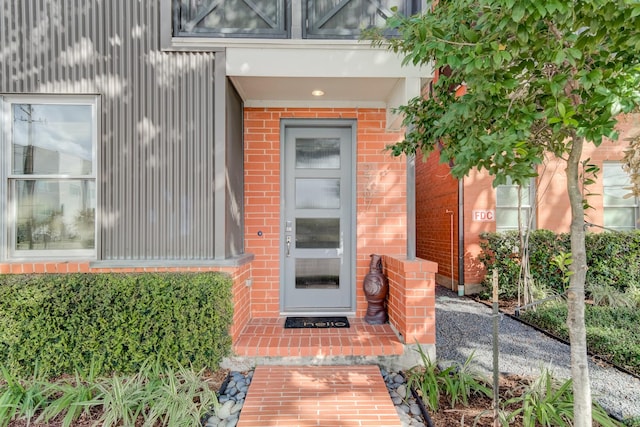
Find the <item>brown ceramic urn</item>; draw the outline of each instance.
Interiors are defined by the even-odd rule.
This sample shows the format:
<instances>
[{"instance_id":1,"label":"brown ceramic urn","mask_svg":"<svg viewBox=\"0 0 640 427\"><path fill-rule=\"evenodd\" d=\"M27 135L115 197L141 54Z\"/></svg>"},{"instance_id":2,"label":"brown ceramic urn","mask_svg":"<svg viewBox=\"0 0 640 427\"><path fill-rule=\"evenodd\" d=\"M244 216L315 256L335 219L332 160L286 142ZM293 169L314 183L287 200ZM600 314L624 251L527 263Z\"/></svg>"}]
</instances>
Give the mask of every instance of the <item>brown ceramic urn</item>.
<instances>
[{"instance_id":1,"label":"brown ceramic urn","mask_svg":"<svg viewBox=\"0 0 640 427\"><path fill-rule=\"evenodd\" d=\"M386 307L386 299L389 288L387 279L382 272L382 260L380 255L375 254L371 254L370 270L366 275L363 282L363 287L368 305L365 320L368 324L383 324L387 322L388 318Z\"/></svg>"}]
</instances>

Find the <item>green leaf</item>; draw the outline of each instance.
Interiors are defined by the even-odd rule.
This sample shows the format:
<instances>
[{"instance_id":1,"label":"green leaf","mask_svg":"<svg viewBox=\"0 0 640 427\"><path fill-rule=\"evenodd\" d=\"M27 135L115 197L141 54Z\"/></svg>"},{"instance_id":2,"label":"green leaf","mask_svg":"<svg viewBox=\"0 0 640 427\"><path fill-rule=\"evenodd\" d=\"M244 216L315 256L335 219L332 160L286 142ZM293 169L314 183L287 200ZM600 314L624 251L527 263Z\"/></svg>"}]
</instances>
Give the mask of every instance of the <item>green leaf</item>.
<instances>
[{"instance_id":1,"label":"green leaf","mask_svg":"<svg viewBox=\"0 0 640 427\"><path fill-rule=\"evenodd\" d=\"M557 105L557 109L560 116L561 117L565 117L566 115L566 109L563 103L562 102L558 102Z\"/></svg>"},{"instance_id":2,"label":"green leaf","mask_svg":"<svg viewBox=\"0 0 640 427\"><path fill-rule=\"evenodd\" d=\"M525 10L524 6L520 3L516 4L515 4L511 12L511 17L514 22L520 22L523 18L525 14Z\"/></svg>"},{"instance_id":3,"label":"green leaf","mask_svg":"<svg viewBox=\"0 0 640 427\"><path fill-rule=\"evenodd\" d=\"M547 16L547 10L545 7L546 0L545 2L537 1L532 1L533 4L536 8L541 17L543 17L543 18Z\"/></svg>"},{"instance_id":4,"label":"green leaf","mask_svg":"<svg viewBox=\"0 0 640 427\"><path fill-rule=\"evenodd\" d=\"M580 49L572 48L568 48L567 51L568 56L576 60L578 60L582 58L582 51L578 50Z\"/></svg>"},{"instance_id":5,"label":"green leaf","mask_svg":"<svg viewBox=\"0 0 640 427\"><path fill-rule=\"evenodd\" d=\"M556 65L560 65L565 61L566 57L564 50L560 49L555 53L553 61Z\"/></svg>"},{"instance_id":6,"label":"green leaf","mask_svg":"<svg viewBox=\"0 0 640 427\"><path fill-rule=\"evenodd\" d=\"M517 39L524 44L527 44L529 40L529 31L526 27L525 25L520 25L519 27L518 25L517 35Z\"/></svg>"}]
</instances>

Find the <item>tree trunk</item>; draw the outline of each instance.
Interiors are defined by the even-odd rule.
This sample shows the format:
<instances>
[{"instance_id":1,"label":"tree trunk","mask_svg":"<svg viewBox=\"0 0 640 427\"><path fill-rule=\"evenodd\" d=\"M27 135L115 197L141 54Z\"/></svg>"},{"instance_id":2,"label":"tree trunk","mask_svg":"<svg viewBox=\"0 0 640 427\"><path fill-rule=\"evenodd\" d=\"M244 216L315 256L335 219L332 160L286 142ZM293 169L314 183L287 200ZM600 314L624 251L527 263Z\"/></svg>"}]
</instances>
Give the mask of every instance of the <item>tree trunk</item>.
<instances>
[{"instance_id":1,"label":"tree trunk","mask_svg":"<svg viewBox=\"0 0 640 427\"><path fill-rule=\"evenodd\" d=\"M568 291L568 312L567 323L569 332L571 356L571 371L573 383L574 403L574 427L592 427L592 402L589 378L585 320L585 282L587 266L586 257L583 198L579 181L579 167L584 139L573 135L571 149L566 168L568 196L569 195L572 216L571 225L571 246L572 262L570 267L571 273Z\"/></svg>"}]
</instances>

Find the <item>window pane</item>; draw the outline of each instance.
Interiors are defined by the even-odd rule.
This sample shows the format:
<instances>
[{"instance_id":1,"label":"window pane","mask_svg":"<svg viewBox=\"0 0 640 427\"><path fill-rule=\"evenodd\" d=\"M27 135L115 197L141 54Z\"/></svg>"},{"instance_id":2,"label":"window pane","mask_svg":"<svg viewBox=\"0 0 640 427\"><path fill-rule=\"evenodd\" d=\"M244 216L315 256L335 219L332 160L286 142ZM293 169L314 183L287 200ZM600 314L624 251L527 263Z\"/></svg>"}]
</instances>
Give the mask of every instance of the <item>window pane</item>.
<instances>
[{"instance_id":1,"label":"window pane","mask_svg":"<svg viewBox=\"0 0 640 427\"><path fill-rule=\"evenodd\" d=\"M635 208L608 208L604 210L604 227L611 228L621 230L626 229L631 230L635 229Z\"/></svg>"},{"instance_id":2,"label":"window pane","mask_svg":"<svg viewBox=\"0 0 640 427\"><path fill-rule=\"evenodd\" d=\"M87 180L15 180L16 215L15 250L50 250L93 249L95 245L95 211L96 199L95 182Z\"/></svg>"},{"instance_id":3,"label":"window pane","mask_svg":"<svg viewBox=\"0 0 640 427\"><path fill-rule=\"evenodd\" d=\"M410 3L403 0L381 0L377 1L367 0L307 0L307 17L308 21L307 35L312 36L324 35L328 37L345 38L356 37L362 29L374 27L384 27L386 21L393 13L391 9L395 7L399 13L408 16L418 11L412 8Z\"/></svg>"},{"instance_id":4,"label":"window pane","mask_svg":"<svg viewBox=\"0 0 640 427\"><path fill-rule=\"evenodd\" d=\"M632 230L637 227L636 220L637 197L624 197L630 195L630 180L629 176L623 169L621 163L604 163L603 168L603 203L604 207L603 218L605 228L620 230Z\"/></svg>"},{"instance_id":5,"label":"window pane","mask_svg":"<svg viewBox=\"0 0 640 427\"><path fill-rule=\"evenodd\" d=\"M507 206L518 207L518 194L520 194L520 203L522 207L526 207L530 206L530 192L529 186L524 186L520 187L512 185L501 185L497 187L496 192L497 201L496 202L497 206Z\"/></svg>"},{"instance_id":6,"label":"window pane","mask_svg":"<svg viewBox=\"0 0 640 427\"><path fill-rule=\"evenodd\" d=\"M605 206L636 206L636 201L635 197L629 197L625 198L624 196L630 194L630 190L624 188L618 187L605 187L605 193L603 199Z\"/></svg>"},{"instance_id":7,"label":"window pane","mask_svg":"<svg viewBox=\"0 0 640 427\"><path fill-rule=\"evenodd\" d=\"M264 36L269 37L285 37L288 33L286 22L286 16L291 11L285 0L232 0L214 1L192 0L173 0L175 13L173 18L178 27L174 36L188 35L228 37Z\"/></svg>"},{"instance_id":8,"label":"window pane","mask_svg":"<svg viewBox=\"0 0 640 427\"><path fill-rule=\"evenodd\" d=\"M325 249L340 248L340 227L339 218L296 218L296 248L309 249L316 249L320 248Z\"/></svg>"},{"instance_id":9,"label":"window pane","mask_svg":"<svg viewBox=\"0 0 640 427\"><path fill-rule=\"evenodd\" d=\"M605 163L603 168L604 190L603 202L605 206L636 206L636 201L635 197L624 197L630 194L629 186L630 188L630 179L627 173L622 169L622 165L617 163Z\"/></svg>"},{"instance_id":10,"label":"window pane","mask_svg":"<svg viewBox=\"0 0 640 427\"><path fill-rule=\"evenodd\" d=\"M518 229L518 212L517 208L509 209L502 208L496 210L496 220L497 228L502 229ZM525 209L521 209L521 220L523 228L527 228L529 219L528 216L528 211Z\"/></svg>"},{"instance_id":11,"label":"window pane","mask_svg":"<svg viewBox=\"0 0 640 427\"><path fill-rule=\"evenodd\" d=\"M613 163L604 163L603 173L604 185L607 186L629 186L630 182L628 174L624 171L621 164Z\"/></svg>"},{"instance_id":12,"label":"window pane","mask_svg":"<svg viewBox=\"0 0 640 427\"><path fill-rule=\"evenodd\" d=\"M507 209L501 209L496 211L496 223L502 228L509 228L516 229L518 228L517 215L517 210Z\"/></svg>"},{"instance_id":13,"label":"window pane","mask_svg":"<svg viewBox=\"0 0 640 427\"><path fill-rule=\"evenodd\" d=\"M55 174L66 175L91 175L93 171L93 116L92 105L73 105L59 104L55 105L39 104L12 104L12 173L28 175L38 174L45 175Z\"/></svg>"},{"instance_id":14,"label":"window pane","mask_svg":"<svg viewBox=\"0 0 640 427\"><path fill-rule=\"evenodd\" d=\"M496 189L496 231L514 230L518 230L518 204L520 204L522 228L527 228L529 225L530 214L532 213L532 200L533 192L530 184L519 186L513 184L511 179L507 178L507 184L503 185L499 185ZM535 225L531 224L532 228Z\"/></svg>"},{"instance_id":15,"label":"window pane","mask_svg":"<svg viewBox=\"0 0 640 427\"><path fill-rule=\"evenodd\" d=\"M283 8L283 2L270 0L254 0L250 3L240 0L226 0L219 6L214 8L197 26L203 28L219 29L223 28L230 29L265 29L278 28L280 19L284 17ZM194 15L202 13L202 9L210 8L208 4L205 4L200 7L195 7L191 10L195 12Z\"/></svg>"},{"instance_id":16,"label":"window pane","mask_svg":"<svg viewBox=\"0 0 640 427\"><path fill-rule=\"evenodd\" d=\"M518 206L518 187L514 186L506 185L502 185L497 187L496 191L496 195L497 199L496 202L497 206Z\"/></svg>"},{"instance_id":17,"label":"window pane","mask_svg":"<svg viewBox=\"0 0 640 427\"><path fill-rule=\"evenodd\" d=\"M339 289L340 259L306 259L296 258L296 270L295 287L298 289Z\"/></svg>"},{"instance_id":18,"label":"window pane","mask_svg":"<svg viewBox=\"0 0 640 427\"><path fill-rule=\"evenodd\" d=\"M295 184L295 192L296 190L295 202L296 208L307 209L321 208L330 209L336 209L340 207L340 179L296 179Z\"/></svg>"},{"instance_id":19,"label":"window pane","mask_svg":"<svg viewBox=\"0 0 640 427\"><path fill-rule=\"evenodd\" d=\"M336 138L298 138L295 144L296 156L296 168L301 169L340 169L340 140Z\"/></svg>"}]
</instances>

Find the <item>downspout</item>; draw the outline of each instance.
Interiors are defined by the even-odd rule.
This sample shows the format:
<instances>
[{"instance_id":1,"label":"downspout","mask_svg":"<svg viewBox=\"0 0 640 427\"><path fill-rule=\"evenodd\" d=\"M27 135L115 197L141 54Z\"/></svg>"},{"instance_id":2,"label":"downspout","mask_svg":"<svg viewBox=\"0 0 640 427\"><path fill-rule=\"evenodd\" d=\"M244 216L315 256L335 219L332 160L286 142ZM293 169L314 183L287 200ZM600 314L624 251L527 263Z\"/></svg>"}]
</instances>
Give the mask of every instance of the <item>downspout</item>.
<instances>
[{"instance_id":1,"label":"downspout","mask_svg":"<svg viewBox=\"0 0 640 427\"><path fill-rule=\"evenodd\" d=\"M464 187L463 178L459 178L458 183L458 296L464 296L465 292L464 287L465 268L464 263Z\"/></svg>"},{"instance_id":2,"label":"downspout","mask_svg":"<svg viewBox=\"0 0 640 427\"><path fill-rule=\"evenodd\" d=\"M454 211L446 209L445 213L450 215L450 264L451 286L450 288L453 292L454 288L454 248L454 233L455 229L454 226Z\"/></svg>"}]
</instances>

